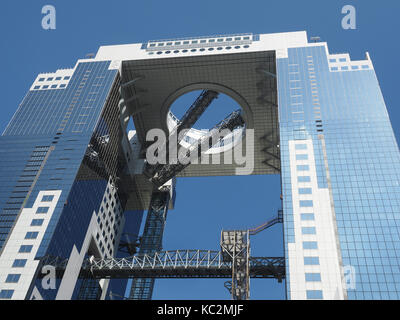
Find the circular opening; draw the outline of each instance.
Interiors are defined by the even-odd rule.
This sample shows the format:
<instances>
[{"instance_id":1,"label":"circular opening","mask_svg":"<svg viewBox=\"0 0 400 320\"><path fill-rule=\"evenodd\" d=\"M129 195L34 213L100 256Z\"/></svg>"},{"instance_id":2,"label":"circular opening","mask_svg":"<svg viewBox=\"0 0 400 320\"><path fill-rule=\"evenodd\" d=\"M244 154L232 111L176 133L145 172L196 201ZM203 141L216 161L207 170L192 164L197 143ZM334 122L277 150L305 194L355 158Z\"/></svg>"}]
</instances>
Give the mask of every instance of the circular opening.
<instances>
[{"instance_id":1,"label":"circular opening","mask_svg":"<svg viewBox=\"0 0 400 320\"><path fill-rule=\"evenodd\" d=\"M179 53L179 50L175 50L174 53Z\"/></svg>"},{"instance_id":2,"label":"circular opening","mask_svg":"<svg viewBox=\"0 0 400 320\"><path fill-rule=\"evenodd\" d=\"M206 134L208 130L213 128L223 120L230 116L236 111L241 110L240 106L236 101L226 94L219 93L218 97L211 102L211 103L196 122L181 143L187 147L186 143L191 144ZM168 127L172 130L178 123L200 95L202 94L203 90L195 90L182 95L173 102L168 113ZM218 153L227 150L240 141L245 128L241 126L233 129L231 133L224 136L224 138L219 140L207 153Z\"/></svg>"},{"instance_id":3,"label":"circular opening","mask_svg":"<svg viewBox=\"0 0 400 320\"><path fill-rule=\"evenodd\" d=\"M212 101L205 111L197 121L193 127L194 128L199 130L204 129L210 129L216 125L220 121L224 119L233 112L241 108L239 104L233 99L227 95L222 93L219 93L218 97ZM196 90L187 93L183 95L176 99L170 107L170 110L177 119L181 119L185 113L200 95L202 92L202 90Z\"/></svg>"}]
</instances>

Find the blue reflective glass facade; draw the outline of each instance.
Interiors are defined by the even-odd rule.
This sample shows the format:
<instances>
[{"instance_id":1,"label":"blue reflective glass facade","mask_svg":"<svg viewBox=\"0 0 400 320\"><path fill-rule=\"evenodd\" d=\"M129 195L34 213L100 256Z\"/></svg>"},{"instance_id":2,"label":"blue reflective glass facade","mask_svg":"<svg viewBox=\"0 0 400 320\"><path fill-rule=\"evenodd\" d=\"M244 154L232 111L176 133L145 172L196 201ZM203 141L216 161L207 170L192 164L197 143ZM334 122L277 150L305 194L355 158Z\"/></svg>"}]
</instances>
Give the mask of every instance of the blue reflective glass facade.
<instances>
[{"instance_id":1,"label":"blue reflective glass facade","mask_svg":"<svg viewBox=\"0 0 400 320\"><path fill-rule=\"evenodd\" d=\"M79 253L83 250L89 227L97 219L97 240L94 233L86 255L116 256L118 247L117 235L122 232L125 220L123 216L129 192L121 186L129 177L121 176L127 161L120 145L125 133L121 126L118 103L120 98L119 89L120 83L118 70L110 69L110 61L79 62L67 84L57 89L29 90L0 139L0 253L6 255L7 244L12 240L11 235L22 215L26 215L26 209L35 207L39 200L40 206L35 209L34 218L29 223L29 229L25 232L38 232L40 243L34 247L36 260L46 256L68 259L74 250ZM25 298L30 298L32 293L36 291L36 296L47 299L55 299L62 280L57 279L56 288L51 290L41 288L41 279L33 280ZM134 227L139 229L142 211L133 215ZM71 298L77 298L80 293L81 280L78 280ZM100 245L95 251L93 248L92 241ZM32 236L25 241L34 241ZM43 196L43 192L54 193ZM26 265L17 264L21 269ZM27 244L22 247L27 248L32 245ZM42 230L43 222L47 226ZM109 191L113 187L114 193Z\"/></svg>"},{"instance_id":2,"label":"blue reflective glass facade","mask_svg":"<svg viewBox=\"0 0 400 320\"><path fill-rule=\"evenodd\" d=\"M328 285L322 271L322 282L318 291L311 291L293 272L295 258L310 252L315 257L325 254L315 246L315 250L291 251L302 238L298 231L302 227L316 227L317 235L312 240L317 241L319 247L322 238L318 234L329 215L329 226L337 242L338 264L342 281L344 299L400 299L400 258L398 252L400 245L400 154L375 72L368 59L359 66L351 66L352 62L348 60L348 68L332 66L328 61L328 51L324 44L309 47L288 49L288 57L277 59L283 195L285 246L288 298L335 298L327 294L333 282ZM313 189L311 195L299 194L295 186L309 187L303 183L310 183L309 174L299 172L306 164L315 173L317 190ZM310 206L308 214L296 205L297 201ZM327 196L329 208L323 207L321 193ZM352 267L352 277L346 278L348 266ZM316 222L308 221L311 213L315 216ZM303 146L309 141L310 150ZM340 281L337 282L340 293Z\"/></svg>"}]
</instances>

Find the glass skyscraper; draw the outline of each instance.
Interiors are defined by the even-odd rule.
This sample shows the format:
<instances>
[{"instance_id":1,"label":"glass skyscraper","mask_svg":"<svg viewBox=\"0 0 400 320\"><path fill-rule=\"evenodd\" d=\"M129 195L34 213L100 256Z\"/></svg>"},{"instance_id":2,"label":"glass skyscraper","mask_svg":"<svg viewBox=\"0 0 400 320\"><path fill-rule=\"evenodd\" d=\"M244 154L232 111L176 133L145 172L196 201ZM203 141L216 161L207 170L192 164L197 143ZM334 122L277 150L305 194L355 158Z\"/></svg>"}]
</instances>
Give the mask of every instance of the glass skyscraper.
<instances>
[{"instance_id":1,"label":"glass skyscraper","mask_svg":"<svg viewBox=\"0 0 400 320\"><path fill-rule=\"evenodd\" d=\"M105 258L117 256L122 233L138 235L144 209L148 208L154 190L143 173L146 133L153 128L172 129L178 121L169 110L171 103L181 95L192 90L210 89L230 95L243 108L247 129L255 129L254 174L281 174L287 299L400 299L400 187L400 154L373 65L367 52L365 60L353 61L348 54L331 54L325 42L309 43L305 31L273 34L248 34L150 41L145 43L101 47L93 59L79 60L73 69L62 69L50 74L39 74L0 138L0 299L105 299L111 291L123 294L121 281L78 278L82 262L90 257ZM41 260L45 257L68 258L64 274L54 285L43 283ZM232 165L193 165L179 176L233 175ZM136 129L127 133L127 123L132 116ZM198 139L199 133L192 130L187 136Z\"/></svg>"},{"instance_id":2,"label":"glass skyscraper","mask_svg":"<svg viewBox=\"0 0 400 320\"><path fill-rule=\"evenodd\" d=\"M368 54L365 61L351 61L348 54L329 54L325 45L316 45L308 47L288 49L288 57L277 59L280 117L285 241L287 264L287 286L288 298L297 299L321 298L326 299L399 299L400 281L399 232L400 220L400 162L399 151L374 69Z\"/></svg>"},{"instance_id":3,"label":"glass skyscraper","mask_svg":"<svg viewBox=\"0 0 400 320\"><path fill-rule=\"evenodd\" d=\"M129 196L127 188L130 184L129 175L124 174L123 170L130 156L129 144L118 109L120 80L118 70L110 68L110 62L80 62L72 69L63 69L51 74L40 74L25 97L0 139L1 164L0 223L0 299L71 299L83 297L82 289L107 285L103 282L76 279L76 273L85 258L92 255L99 257L111 257L115 255L125 222L124 213ZM69 258L66 274L58 280L54 288L42 286L42 279L36 279L40 270L40 259L46 256ZM132 211L134 229L130 231L136 233L143 213ZM91 289L96 296L102 290Z\"/></svg>"}]
</instances>

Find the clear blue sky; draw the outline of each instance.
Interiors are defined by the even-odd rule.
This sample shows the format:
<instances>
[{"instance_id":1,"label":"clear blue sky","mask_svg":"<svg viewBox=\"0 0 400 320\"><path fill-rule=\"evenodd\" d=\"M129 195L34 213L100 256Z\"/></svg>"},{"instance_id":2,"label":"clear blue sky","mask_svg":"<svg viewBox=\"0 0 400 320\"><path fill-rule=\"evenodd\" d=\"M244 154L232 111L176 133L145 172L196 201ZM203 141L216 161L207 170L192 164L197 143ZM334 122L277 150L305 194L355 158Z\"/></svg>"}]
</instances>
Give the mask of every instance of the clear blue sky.
<instances>
[{"instance_id":1,"label":"clear blue sky","mask_svg":"<svg viewBox=\"0 0 400 320\"><path fill-rule=\"evenodd\" d=\"M400 99L398 93L399 58L400 46L397 35L400 28L400 2L392 0L372 1L351 0L341 1L300 0L260 1L209 0L193 1L176 1L80 0L59 1L23 0L1 0L0 5L1 66L0 79L1 107L0 128L2 132L38 73L43 72L52 72L59 68L72 67L78 58L84 58L86 54L96 52L100 45L140 42L155 39L250 32L265 33L306 30L309 36L320 36L323 41L327 41L332 53L349 52L353 59L361 59L369 50L382 89L397 139L400 135ZM217 249L221 228L244 228L258 225L272 216L279 207L279 176L251 176L184 179L178 180L176 209L169 213L165 235L164 249ZM228 293L223 286L224 280L156 280L154 299L229 299ZM282 256L282 239L281 226L277 225L252 239L252 255ZM251 280L251 295L253 299L284 299L284 285L270 280ZM57 30L46 31L41 28L41 7L46 4L53 4L57 11ZM347 4L355 5L357 12L357 30L343 30L341 26L341 8Z\"/></svg>"}]
</instances>

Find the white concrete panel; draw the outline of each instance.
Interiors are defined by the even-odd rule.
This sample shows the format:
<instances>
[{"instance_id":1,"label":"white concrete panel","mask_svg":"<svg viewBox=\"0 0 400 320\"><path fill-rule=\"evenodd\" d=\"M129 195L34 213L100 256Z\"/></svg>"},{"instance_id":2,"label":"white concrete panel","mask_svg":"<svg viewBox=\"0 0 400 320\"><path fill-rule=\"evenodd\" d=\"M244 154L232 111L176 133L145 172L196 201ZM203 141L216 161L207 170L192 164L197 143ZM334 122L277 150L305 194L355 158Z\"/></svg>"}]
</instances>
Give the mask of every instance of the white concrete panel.
<instances>
[{"instance_id":1,"label":"white concrete panel","mask_svg":"<svg viewBox=\"0 0 400 320\"><path fill-rule=\"evenodd\" d=\"M333 223L331 202L328 189L318 188L314 153L312 140L297 140L289 142L290 163L292 182L293 214L295 233L295 243L289 243L288 248L290 291L290 297L295 300L302 299L306 299L306 290L323 290L323 299L344 299L341 278L341 269L339 263L339 253L336 246L336 240L335 227ZM309 272L321 273L321 282L305 282L305 274ZM318 245L318 249L303 249L302 245L303 241L317 241ZM319 257L319 265L304 265L304 257ZM312 188L312 195L303 195L298 193L298 188L306 186ZM316 231L316 235L302 234L301 227L315 227ZM310 175L311 181L307 183L298 183L296 177L300 175ZM314 213L315 219L306 221L300 219L300 213ZM313 207L300 207L299 200L313 200ZM309 171L302 171L300 172L296 169L298 164L305 164L309 165ZM295 150L295 144L307 144L307 150ZM296 154L304 154L308 154L308 160L296 160Z\"/></svg>"},{"instance_id":2,"label":"white concrete panel","mask_svg":"<svg viewBox=\"0 0 400 320\"><path fill-rule=\"evenodd\" d=\"M27 293L39 263L35 258L38 249L42 241L46 229L53 214L62 191L60 190L44 190L39 192L37 197L32 207L23 209L15 225L0 257L0 290L4 289L15 290L12 299L17 300L25 299ZM21 275L18 283L6 283L5 281L9 273ZM24 268L11 268L15 259L28 259ZM20 245L32 245L32 250L28 253L19 253ZM25 239L26 233L30 231L39 233L37 239ZM37 208L42 206L49 207L47 214L36 214ZM40 226L31 226L32 219L43 219L43 224ZM42 202L43 195L53 195L53 200L49 202Z\"/></svg>"}]
</instances>

